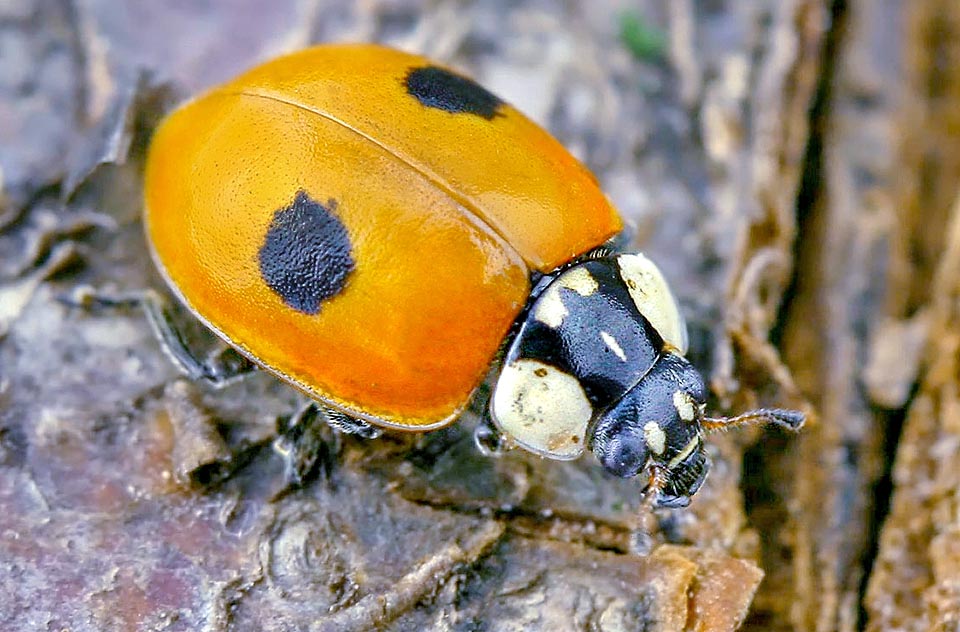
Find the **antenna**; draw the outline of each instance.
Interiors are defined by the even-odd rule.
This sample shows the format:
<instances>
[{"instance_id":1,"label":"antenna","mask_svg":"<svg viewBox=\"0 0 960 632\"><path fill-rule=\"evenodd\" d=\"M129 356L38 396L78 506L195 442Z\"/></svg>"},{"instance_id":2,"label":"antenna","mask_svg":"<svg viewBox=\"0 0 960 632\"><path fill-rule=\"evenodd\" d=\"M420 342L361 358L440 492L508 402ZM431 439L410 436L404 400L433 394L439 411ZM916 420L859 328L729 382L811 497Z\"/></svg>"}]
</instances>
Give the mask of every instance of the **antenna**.
<instances>
[{"instance_id":1,"label":"antenna","mask_svg":"<svg viewBox=\"0 0 960 632\"><path fill-rule=\"evenodd\" d=\"M792 431L800 431L806 420L806 415L801 411L786 409L758 409L732 417L703 417L701 423L704 428L710 431L725 430L744 425L755 423L774 424Z\"/></svg>"}]
</instances>

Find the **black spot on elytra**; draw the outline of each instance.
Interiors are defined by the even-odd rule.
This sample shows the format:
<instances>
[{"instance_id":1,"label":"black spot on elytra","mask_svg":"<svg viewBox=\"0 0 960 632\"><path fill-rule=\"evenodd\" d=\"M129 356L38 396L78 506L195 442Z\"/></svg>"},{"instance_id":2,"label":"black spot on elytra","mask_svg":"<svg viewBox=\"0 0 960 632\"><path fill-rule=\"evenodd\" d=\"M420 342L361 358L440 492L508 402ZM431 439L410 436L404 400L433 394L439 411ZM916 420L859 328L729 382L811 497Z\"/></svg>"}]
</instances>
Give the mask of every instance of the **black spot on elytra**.
<instances>
[{"instance_id":1,"label":"black spot on elytra","mask_svg":"<svg viewBox=\"0 0 960 632\"><path fill-rule=\"evenodd\" d=\"M351 255L351 246L346 229L335 213L336 200L328 200L326 207L313 199L301 189L290 206L276 210L258 254L260 272L265 282L289 306L303 313L314 314L319 313L322 302L340 293L345 286L347 277L355 265Z\"/></svg>"},{"instance_id":2,"label":"black spot on elytra","mask_svg":"<svg viewBox=\"0 0 960 632\"><path fill-rule=\"evenodd\" d=\"M411 69L405 79L407 92L425 106L442 110L452 113L465 113L474 114L489 120L500 114L497 110L504 104L502 100L472 80L435 66L426 66Z\"/></svg>"}]
</instances>

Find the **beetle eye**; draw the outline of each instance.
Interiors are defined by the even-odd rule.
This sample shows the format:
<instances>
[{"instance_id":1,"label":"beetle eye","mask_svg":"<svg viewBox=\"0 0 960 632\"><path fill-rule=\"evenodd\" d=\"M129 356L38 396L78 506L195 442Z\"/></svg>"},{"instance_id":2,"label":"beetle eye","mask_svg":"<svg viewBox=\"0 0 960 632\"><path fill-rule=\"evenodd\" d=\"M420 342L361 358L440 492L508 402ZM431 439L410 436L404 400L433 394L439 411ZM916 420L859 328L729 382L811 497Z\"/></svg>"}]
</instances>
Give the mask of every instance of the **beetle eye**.
<instances>
[{"instance_id":1,"label":"beetle eye","mask_svg":"<svg viewBox=\"0 0 960 632\"><path fill-rule=\"evenodd\" d=\"M616 406L605 413L597 422L592 433L591 448L600 462L607 471L619 477L628 478L638 475L646 465L649 456L649 452L643 429L639 426L634 408L627 397Z\"/></svg>"}]
</instances>

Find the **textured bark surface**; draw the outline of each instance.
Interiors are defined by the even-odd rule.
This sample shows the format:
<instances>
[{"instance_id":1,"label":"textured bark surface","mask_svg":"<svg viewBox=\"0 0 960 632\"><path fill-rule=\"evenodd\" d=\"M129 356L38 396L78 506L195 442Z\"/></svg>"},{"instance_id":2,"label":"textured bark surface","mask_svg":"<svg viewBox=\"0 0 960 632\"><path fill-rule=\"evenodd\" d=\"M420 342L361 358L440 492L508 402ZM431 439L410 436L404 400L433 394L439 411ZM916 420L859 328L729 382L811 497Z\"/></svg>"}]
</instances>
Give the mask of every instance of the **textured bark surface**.
<instances>
[{"instance_id":1,"label":"textured bark surface","mask_svg":"<svg viewBox=\"0 0 960 632\"><path fill-rule=\"evenodd\" d=\"M104 0L11 0L0 4L0 630L736 630L954 629L960 619L960 520L955 498L960 479L960 71L960 5L949 0L593 1L585 3L376 0L178 3ZM485 459L472 445L475 413L443 432L365 441L324 434L326 465L307 486L290 488L274 438L302 402L296 392L263 374L214 390L181 380L138 310L77 309L60 299L85 284L116 291L163 287L148 261L139 221L143 151L157 119L178 100L273 55L319 41L378 41L432 56L466 71L549 129L595 172L632 227L631 245L656 259L675 288L691 328L691 359L711 379L714 411L731 412L762 405L804 408L812 417L801 436L754 428L709 438L714 469L689 509L658 511L653 553L633 554L639 483L608 478L591 457L558 464L520 453ZM216 349L216 340L196 326L187 335L199 348Z\"/></svg>"}]
</instances>

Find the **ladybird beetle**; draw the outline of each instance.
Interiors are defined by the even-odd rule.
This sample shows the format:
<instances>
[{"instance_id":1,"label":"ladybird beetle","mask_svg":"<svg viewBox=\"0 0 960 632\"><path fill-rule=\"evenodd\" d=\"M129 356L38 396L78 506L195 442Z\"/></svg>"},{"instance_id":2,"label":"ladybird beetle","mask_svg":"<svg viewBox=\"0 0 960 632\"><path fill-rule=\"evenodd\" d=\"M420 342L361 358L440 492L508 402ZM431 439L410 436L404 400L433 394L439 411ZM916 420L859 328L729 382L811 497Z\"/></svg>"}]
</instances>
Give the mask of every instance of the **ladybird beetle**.
<instances>
[{"instance_id":1,"label":"ladybird beetle","mask_svg":"<svg viewBox=\"0 0 960 632\"><path fill-rule=\"evenodd\" d=\"M330 45L311 48L269 61L183 105L164 120L151 141L145 175L145 227L152 256L171 290L202 322L246 358L303 391L341 428L358 431L374 427L421 432L447 426L463 412L505 344L506 351L489 405L489 419L507 441L549 458L574 459L589 447L612 475L631 478L647 470L656 506L682 506L700 486L710 466L701 441L705 429L763 420L796 429L804 422L800 412L763 409L730 419L705 417L705 382L686 359L686 328L673 295L657 267L642 254L616 254L602 247L624 227L593 175L545 131L477 83L428 59L374 45Z\"/></svg>"}]
</instances>

